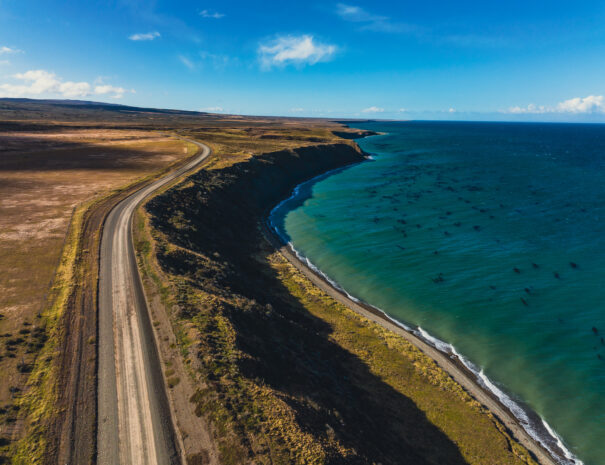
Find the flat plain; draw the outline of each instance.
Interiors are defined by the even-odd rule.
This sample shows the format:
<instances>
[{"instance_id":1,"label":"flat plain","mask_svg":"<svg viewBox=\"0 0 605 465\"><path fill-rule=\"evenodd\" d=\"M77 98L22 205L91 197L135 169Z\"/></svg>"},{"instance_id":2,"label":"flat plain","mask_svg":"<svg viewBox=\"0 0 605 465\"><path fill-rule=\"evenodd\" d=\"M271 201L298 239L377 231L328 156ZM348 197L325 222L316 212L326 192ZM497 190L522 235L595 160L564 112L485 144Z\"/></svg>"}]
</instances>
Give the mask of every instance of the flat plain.
<instances>
[{"instance_id":1,"label":"flat plain","mask_svg":"<svg viewBox=\"0 0 605 465\"><path fill-rule=\"evenodd\" d=\"M189 147L180 140L149 130L113 128L104 124L48 121L6 121L0 127L0 369L3 381L0 385L0 435L3 439L3 447L22 436L22 431L17 399L23 391L37 354L47 339L42 316L62 252L71 217L76 207L160 170L187 156Z\"/></svg>"}]
</instances>

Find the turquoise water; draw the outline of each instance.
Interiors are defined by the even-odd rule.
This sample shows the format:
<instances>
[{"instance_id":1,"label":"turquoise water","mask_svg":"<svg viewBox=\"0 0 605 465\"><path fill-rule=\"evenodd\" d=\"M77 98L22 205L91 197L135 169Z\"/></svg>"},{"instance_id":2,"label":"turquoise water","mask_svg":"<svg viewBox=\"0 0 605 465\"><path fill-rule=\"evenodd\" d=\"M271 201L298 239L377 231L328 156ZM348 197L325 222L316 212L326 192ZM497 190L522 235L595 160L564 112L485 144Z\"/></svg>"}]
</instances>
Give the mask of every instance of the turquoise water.
<instances>
[{"instance_id":1,"label":"turquoise water","mask_svg":"<svg viewBox=\"0 0 605 465\"><path fill-rule=\"evenodd\" d=\"M452 345L433 341L444 349L465 355L467 364L514 409L529 430L563 458L561 463L605 464L605 342L600 338L605 336L605 125L417 122L401 123L359 123L356 127L389 133L357 141L374 159L301 185L294 197L274 210L271 219L285 239L348 293L379 308L392 317ZM526 418L517 405L528 405L562 438L562 443L548 433L539 418Z\"/></svg>"}]
</instances>

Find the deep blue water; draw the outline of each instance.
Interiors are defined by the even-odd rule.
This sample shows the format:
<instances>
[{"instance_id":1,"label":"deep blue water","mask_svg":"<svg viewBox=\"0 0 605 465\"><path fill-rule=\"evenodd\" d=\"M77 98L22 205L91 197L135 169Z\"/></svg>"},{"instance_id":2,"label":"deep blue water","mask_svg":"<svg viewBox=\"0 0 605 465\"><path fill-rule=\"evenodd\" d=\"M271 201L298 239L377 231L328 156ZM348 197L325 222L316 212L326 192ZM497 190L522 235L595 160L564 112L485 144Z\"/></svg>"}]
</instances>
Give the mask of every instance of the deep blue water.
<instances>
[{"instance_id":1,"label":"deep blue water","mask_svg":"<svg viewBox=\"0 0 605 465\"><path fill-rule=\"evenodd\" d=\"M419 122L377 123L355 124L360 128L389 133L357 141L374 159L337 172L301 186L295 198L283 204L272 213L272 220L298 251L352 295L378 307L396 319L445 341L468 359L474 368L517 403L529 405L560 435L567 450L588 465L605 464L605 340L605 261L605 125ZM547 446L557 449L556 440L546 438ZM530 430L545 428L530 421Z\"/></svg>"}]
</instances>

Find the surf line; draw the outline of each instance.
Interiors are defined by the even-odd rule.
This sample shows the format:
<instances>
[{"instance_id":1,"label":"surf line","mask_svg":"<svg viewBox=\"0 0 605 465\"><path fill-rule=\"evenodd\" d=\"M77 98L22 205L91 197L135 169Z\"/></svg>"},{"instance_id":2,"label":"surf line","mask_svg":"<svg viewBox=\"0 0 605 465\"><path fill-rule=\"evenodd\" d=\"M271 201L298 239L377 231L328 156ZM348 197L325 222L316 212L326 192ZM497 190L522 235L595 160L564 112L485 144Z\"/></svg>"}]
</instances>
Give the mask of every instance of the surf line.
<instances>
[{"instance_id":1,"label":"surf line","mask_svg":"<svg viewBox=\"0 0 605 465\"><path fill-rule=\"evenodd\" d=\"M304 188L346 169L364 162L364 161L331 170L314 177L299 184L293 189L291 195L277 204L270 212L266 221L270 231L276 235L282 243L286 245L297 258L302 263L326 281L331 286L354 302L368 307L392 323L417 337L432 347L449 357L457 359L472 376L478 385L498 400L498 402L508 410L530 437L549 453L554 460L561 465L585 465L565 445L558 433L538 414L525 408L487 377L483 369L479 367L457 351L453 345L435 337L419 326L410 325L402 322L390 316L383 310L357 298L319 268L307 257L296 249L286 233L280 230L279 226L276 222L276 213L288 203L298 198ZM374 155L365 153L366 161L375 160ZM539 421L531 421L529 417L536 417Z\"/></svg>"}]
</instances>

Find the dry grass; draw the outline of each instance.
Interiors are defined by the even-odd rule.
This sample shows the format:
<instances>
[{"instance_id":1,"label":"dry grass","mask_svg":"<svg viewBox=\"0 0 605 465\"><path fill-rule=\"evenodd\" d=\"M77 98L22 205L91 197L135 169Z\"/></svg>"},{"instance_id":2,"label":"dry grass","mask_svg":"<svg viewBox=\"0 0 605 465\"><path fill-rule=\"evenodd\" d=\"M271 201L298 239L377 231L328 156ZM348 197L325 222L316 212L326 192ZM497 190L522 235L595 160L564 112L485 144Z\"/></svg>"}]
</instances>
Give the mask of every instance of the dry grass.
<instances>
[{"instance_id":1,"label":"dry grass","mask_svg":"<svg viewBox=\"0 0 605 465\"><path fill-rule=\"evenodd\" d=\"M76 240L79 224L72 221L82 216L85 208L117 188L154 173L186 155L187 145L161 135L175 132L199 137L210 144L221 157L215 164L215 168L223 167L263 151L332 141L336 137L330 132L340 126L329 122L209 115L184 112L120 107L77 106L31 101L8 101L0 99L0 371L4 381L0 385L0 463L10 445L22 436L24 411L28 414L28 436L18 443L20 463L32 463L43 455L47 442L54 442L37 421L54 414L58 374L51 371L65 337L60 318L63 299L76 281L65 273L76 270L81 246ZM74 233L65 241L70 219ZM172 386L179 386L178 377L170 376ZM94 346L94 336L90 337L86 346ZM75 218L73 213L76 206L80 207Z\"/></svg>"},{"instance_id":2,"label":"dry grass","mask_svg":"<svg viewBox=\"0 0 605 465\"><path fill-rule=\"evenodd\" d=\"M293 295L303 303L310 313L329 323L333 331L331 337L337 344L366 362L372 373L387 384L413 401L432 423L436 425L458 445L465 460L470 464L482 465L487 464L535 464L526 450L512 439L498 420L458 384L431 359L408 341L361 316L334 300L315 286L280 254L276 252L270 258L271 266Z\"/></svg>"},{"instance_id":3,"label":"dry grass","mask_svg":"<svg viewBox=\"0 0 605 465\"><path fill-rule=\"evenodd\" d=\"M44 311L48 295L61 255L71 217L76 206L163 168L186 155L185 143L147 131L92 129L73 129L69 131L36 131L0 133L0 238L0 315L0 333L8 336L0 338L0 372L3 378L0 388L0 437L15 440L23 433L16 409L17 400L25 390L25 384L33 367L36 356L46 340Z\"/></svg>"},{"instance_id":4,"label":"dry grass","mask_svg":"<svg viewBox=\"0 0 605 465\"><path fill-rule=\"evenodd\" d=\"M163 136L142 130L128 130L96 128L86 129L67 128L49 132L33 131L7 131L2 133L2 146L0 146L0 154L19 154L43 151L47 152L52 150L69 149L76 144L89 145L93 144L97 145L112 146L148 140L161 139Z\"/></svg>"},{"instance_id":5,"label":"dry grass","mask_svg":"<svg viewBox=\"0 0 605 465\"><path fill-rule=\"evenodd\" d=\"M216 128L207 128L184 131L180 133L203 141L210 146L217 157L209 169L220 169L238 162L243 161L257 154L305 146L336 142L346 142L334 135L333 130L341 129L340 125L324 123L320 125L294 122L287 126L269 123L263 124L258 123L252 127L239 125L227 126Z\"/></svg>"},{"instance_id":6,"label":"dry grass","mask_svg":"<svg viewBox=\"0 0 605 465\"><path fill-rule=\"evenodd\" d=\"M223 464L266 463L396 463L411 450L422 450L427 463L452 463L517 465L534 463L525 449L512 441L502 425L430 359L404 339L363 318L320 291L262 239L254 225L259 219L249 213L243 185L228 190L233 197L224 198L226 184L237 183L233 176L250 176L262 183L262 168L245 167L223 174L223 170L263 152L333 141L332 132L316 128L255 128L248 130L241 128L199 130L189 133L213 145L218 157L206 168L211 174L194 176L158 197L159 202L149 208L153 230L142 229L137 243L146 273L151 273L166 306L171 309L179 346L200 389L192 399L198 415L208 418L213 424Z\"/></svg>"}]
</instances>

